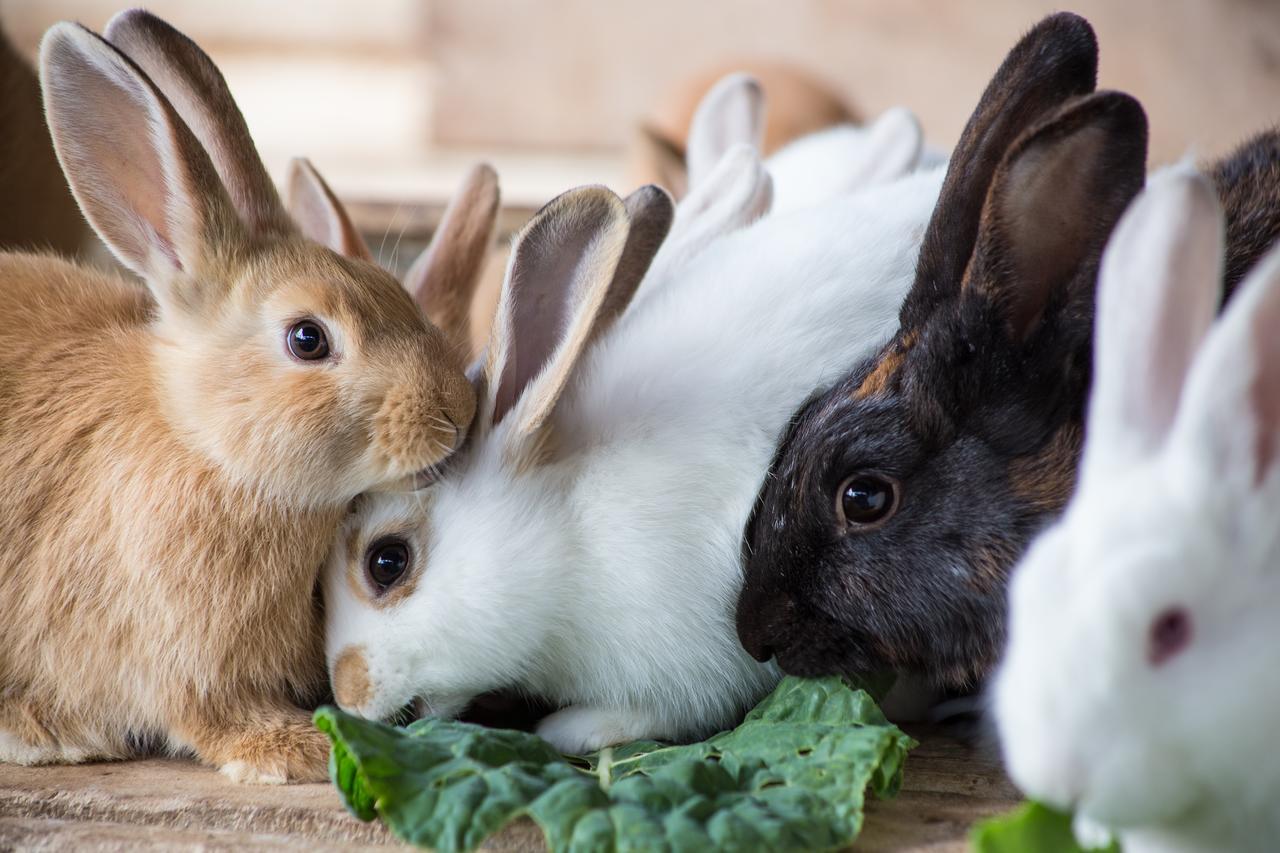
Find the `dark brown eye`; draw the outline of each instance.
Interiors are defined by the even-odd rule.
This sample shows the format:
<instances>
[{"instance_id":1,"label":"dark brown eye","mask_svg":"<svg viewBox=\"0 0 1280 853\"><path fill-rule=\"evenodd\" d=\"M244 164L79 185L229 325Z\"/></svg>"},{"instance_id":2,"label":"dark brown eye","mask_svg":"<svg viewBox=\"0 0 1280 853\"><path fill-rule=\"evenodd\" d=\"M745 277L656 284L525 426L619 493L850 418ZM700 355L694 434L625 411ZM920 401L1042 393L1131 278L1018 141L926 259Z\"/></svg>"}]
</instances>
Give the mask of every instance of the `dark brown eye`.
<instances>
[{"instance_id":1,"label":"dark brown eye","mask_svg":"<svg viewBox=\"0 0 1280 853\"><path fill-rule=\"evenodd\" d=\"M384 592L398 582L404 575L409 567L410 555L408 545L400 539L389 538L380 540L372 545L368 551L366 569L370 580L379 592Z\"/></svg>"},{"instance_id":2,"label":"dark brown eye","mask_svg":"<svg viewBox=\"0 0 1280 853\"><path fill-rule=\"evenodd\" d=\"M292 325L289 329L287 335L287 345L290 353L299 360L312 361L327 358L330 353L330 347L324 329L314 320L302 320Z\"/></svg>"},{"instance_id":3,"label":"dark brown eye","mask_svg":"<svg viewBox=\"0 0 1280 853\"><path fill-rule=\"evenodd\" d=\"M1159 666L1185 649L1190 643L1192 636L1192 622L1190 616L1183 607L1170 607L1160 613L1153 621L1149 630L1148 649L1148 660L1152 666Z\"/></svg>"},{"instance_id":4,"label":"dark brown eye","mask_svg":"<svg viewBox=\"0 0 1280 853\"><path fill-rule=\"evenodd\" d=\"M897 507L897 487L895 482L879 475L861 474L850 478L841 485L836 504L836 512L841 523L851 528L866 528L881 524L893 514Z\"/></svg>"}]
</instances>

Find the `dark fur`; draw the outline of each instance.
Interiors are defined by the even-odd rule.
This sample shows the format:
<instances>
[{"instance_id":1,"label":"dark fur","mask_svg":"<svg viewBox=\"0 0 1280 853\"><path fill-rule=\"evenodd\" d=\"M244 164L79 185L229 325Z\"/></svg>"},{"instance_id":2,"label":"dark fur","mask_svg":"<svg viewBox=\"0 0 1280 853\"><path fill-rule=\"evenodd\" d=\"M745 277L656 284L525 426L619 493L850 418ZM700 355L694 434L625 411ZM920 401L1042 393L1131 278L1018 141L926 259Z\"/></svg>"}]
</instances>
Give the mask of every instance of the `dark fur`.
<instances>
[{"instance_id":1,"label":"dark fur","mask_svg":"<svg viewBox=\"0 0 1280 853\"><path fill-rule=\"evenodd\" d=\"M1229 297L1245 274L1274 242L1280 231L1280 129L1274 128L1252 137L1208 171L1219 193L1225 214L1227 255L1223 290Z\"/></svg>"},{"instance_id":2,"label":"dark fur","mask_svg":"<svg viewBox=\"0 0 1280 853\"><path fill-rule=\"evenodd\" d=\"M983 96L957 147L918 261L916 281L901 311L902 330L891 344L796 414L746 531L747 580L738 608L739 633L747 649L760 658L775 654L785 671L807 675L894 670L926 674L951 687L968 687L990 670L1002 639L1006 575L1028 541L1065 502L1073 480L1090 365L1094 285L1100 254L1113 225L1145 179L1146 122L1138 103L1119 93L1093 93L1097 51L1090 26L1078 17L1062 14L1045 19L1012 50ZM902 483L899 511L884 525L869 532L845 532L834 515L838 488L847 477L863 470L892 476Z\"/></svg>"},{"instance_id":3,"label":"dark fur","mask_svg":"<svg viewBox=\"0 0 1280 853\"><path fill-rule=\"evenodd\" d=\"M1060 14L1041 23L1010 55L983 97L955 153L919 259L917 280L901 311L902 329L893 342L795 415L745 533L746 580L737 620L743 644L760 658L775 654L785 671L807 675L895 670L928 675L948 688L970 688L990 671L1003 640L1006 577L1033 536L1059 513L1073 490L1090 370L1094 286L1101 249L1119 214L1144 181L1145 122L1135 101L1113 93L1079 96L1092 85L1092 38L1084 21ZM1261 133L1210 169L1226 212L1227 294L1280 235L1280 131ZM899 511L881 528L860 534L841 531L835 511L838 488L853 472L890 474L902 483ZM1046 63L1033 75L1022 64Z\"/></svg>"}]
</instances>

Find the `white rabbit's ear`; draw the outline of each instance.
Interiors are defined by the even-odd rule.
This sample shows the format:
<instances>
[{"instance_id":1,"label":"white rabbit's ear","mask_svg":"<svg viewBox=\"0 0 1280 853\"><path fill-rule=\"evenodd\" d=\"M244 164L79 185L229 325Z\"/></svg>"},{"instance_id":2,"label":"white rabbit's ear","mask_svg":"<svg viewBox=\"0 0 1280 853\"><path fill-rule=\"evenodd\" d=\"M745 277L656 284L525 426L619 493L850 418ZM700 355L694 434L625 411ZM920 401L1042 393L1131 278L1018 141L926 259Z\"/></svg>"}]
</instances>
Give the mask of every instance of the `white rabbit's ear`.
<instances>
[{"instance_id":1,"label":"white rabbit's ear","mask_svg":"<svg viewBox=\"0 0 1280 853\"><path fill-rule=\"evenodd\" d=\"M535 434L549 416L602 316L613 281L626 251L629 229L628 213L622 200L604 187L582 187L556 197L538 212L515 239L490 340L486 367L487 407L491 423L496 426L508 415L516 419L510 434L516 443Z\"/></svg>"},{"instance_id":2,"label":"white rabbit's ear","mask_svg":"<svg viewBox=\"0 0 1280 853\"><path fill-rule=\"evenodd\" d=\"M350 219L342 204L310 162L304 158L295 158L290 162L286 184L288 210L306 237L346 257L372 262L372 253Z\"/></svg>"},{"instance_id":3,"label":"white rabbit's ear","mask_svg":"<svg viewBox=\"0 0 1280 853\"><path fill-rule=\"evenodd\" d=\"M591 335L592 342L608 329L627 309L670 231L674 218L674 203L666 191L655 185L646 185L625 198L623 203L629 220L629 231L624 251L608 290L604 304Z\"/></svg>"},{"instance_id":4,"label":"white rabbit's ear","mask_svg":"<svg viewBox=\"0 0 1280 853\"><path fill-rule=\"evenodd\" d=\"M700 102L691 121L686 149L687 185L690 192L698 189L722 161L729 150L737 145L749 145L758 152L762 150L764 133L764 97L759 82L750 74L736 73L724 77L710 89Z\"/></svg>"},{"instance_id":5,"label":"white rabbit's ear","mask_svg":"<svg viewBox=\"0 0 1280 853\"><path fill-rule=\"evenodd\" d=\"M1220 321L1212 328L1187 380L1173 438L1181 458L1199 460L1194 472L1205 480L1205 488L1224 488L1249 492L1267 483L1273 486L1280 483L1275 477L1280 459L1280 246L1270 250L1232 296ZM1273 514L1274 506L1268 506L1265 512Z\"/></svg>"},{"instance_id":6,"label":"white rabbit's ear","mask_svg":"<svg viewBox=\"0 0 1280 853\"><path fill-rule=\"evenodd\" d=\"M209 159L185 124L144 73L112 45L82 26L60 22L47 32L41 44L40 63L46 113L57 155L79 205L96 232L123 264L146 278L162 303L198 304L211 284L200 281L199 270L214 260L217 247L238 244L244 229Z\"/></svg>"},{"instance_id":7,"label":"white rabbit's ear","mask_svg":"<svg viewBox=\"0 0 1280 853\"><path fill-rule=\"evenodd\" d=\"M801 137L768 158L766 165L774 181L775 195L772 212L777 213L813 206L855 191L890 182L913 172L919 165L923 148L923 134L915 115L907 108L896 107L888 110L868 126L839 125Z\"/></svg>"},{"instance_id":8,"label":"white rabbit's ear","mask_svg":"<svg viewBox=\"0 0 1280 853\"><path fill-rule=\"evenodd\" d=\"M500 194L497 174L489 165L481 163L473 167L448 205L428 247L421 253L405 275L404 285L432 322L444 331L454 345L466 352L470 347L470 317L474 297L494 244L494 234L500 207Z\"/></svg>"},{"instance_id":9,"label":"white rabbit's ear","mask_svg":"<svg viewBox=\"0 0 1280 853\"><path fill-rule=\"evenodd\" d=\"M842 172L838 168L835 177L847 192L892 181L909 174L917 168L924 146L923 133L918 120L912 111L904 107L894 107L884 112L871 124L865 128L862 143Z\"/></svg>"},{"instance_id":10,"label":"white rabbit's ear","mask_svg":"<svg viewBox=\"0 0 1280 853\"><path fill-rule=\"evenodd\" d=\"M773 182L757 151L749 145L738 145L729 150L713 172L701 185L693 189L676 207L670 233L653 263L647 281L656 284L672 270L683 267L715 239L744 227L770 212L773 198ZM644 291L651 286L645 283Z\"/></svg>"},{"instance_id":11,"label":"white rabbit's ear","mask_svg":"<svg viewBox=\"0 0 1280 853\"><path fill-rule=\"evenodd\" d=\"M163 20L142 9L130 9L114 15L104 31L104 38L130 58L162 93L208 154L242 222L255 234L287 234L294 227L250 137L246 123L220 71L204 51L190 39Z\"/></svg>"},{"instance_id":12,"label":"white rabbit's ear","mask_svg":"<svg viewBox=\"0 0 1280 853\"><path fill-rule=\"evenodd\" d=\"M1131 204L1118 223L1103 254L1097 294L1094 370L1085 465L1100 467L1103 476L1112 460L1121 461L1149 453L1162 445L1174 421L1188 370L1220 303L1224 237L1222 214L1212 184L1190 166L1180 165L1152 177L1147 188Z\"/></svg>"}]
</instances>

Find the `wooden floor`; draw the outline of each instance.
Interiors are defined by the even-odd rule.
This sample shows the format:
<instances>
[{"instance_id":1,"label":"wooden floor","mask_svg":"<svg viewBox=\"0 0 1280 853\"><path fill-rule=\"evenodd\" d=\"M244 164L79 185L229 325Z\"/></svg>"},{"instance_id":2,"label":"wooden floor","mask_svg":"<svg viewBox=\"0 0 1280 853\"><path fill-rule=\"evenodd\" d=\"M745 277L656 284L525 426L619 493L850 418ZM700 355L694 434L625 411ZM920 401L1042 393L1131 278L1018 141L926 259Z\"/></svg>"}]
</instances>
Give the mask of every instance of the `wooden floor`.
<instances>
[{"instance_id":1,"label":"wooden floor","mask_svg":"<svg viewBox=\"0 0 1280 853\"><path fill-rule=\"evenodd\" d=\"M0 764L0 850L219 850L242 849L327 851L383 848L399 844L379 823L363 824L349 815L330 786L249 787L230 784L215 772L181 760L147 760L71 767L25 768ZM866 825L856 850L962 851L972 822L1012 808L1018 797L991 755L936 731L912 731L922 742L908 759L903 790L896 800L870 803ZM531 823L520 822L493 839L486 849L497 851L542 850L540 833Z\"/></svg>"}]
</instances>

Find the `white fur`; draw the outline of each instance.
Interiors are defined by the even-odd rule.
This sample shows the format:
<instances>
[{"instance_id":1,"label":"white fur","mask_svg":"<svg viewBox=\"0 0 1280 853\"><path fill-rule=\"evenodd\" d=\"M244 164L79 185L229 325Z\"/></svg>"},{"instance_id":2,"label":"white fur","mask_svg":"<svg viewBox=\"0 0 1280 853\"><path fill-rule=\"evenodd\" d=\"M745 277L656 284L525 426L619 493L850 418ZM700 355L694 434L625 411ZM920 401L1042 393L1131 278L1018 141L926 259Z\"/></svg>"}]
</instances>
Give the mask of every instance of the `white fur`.
<instances>
[{"instance_id":1,"label":"white fur","mask_svg":"<svg viewBox=\"0 0 1280 853\"><path fill-rule=\"evenodd\" d=\"M1123 218L1106 249L1100 282L1095 379L1080 486L1063 519L1036 541L1012 579L1009 646L994 687L995 710L1007 765L1014 780L1031 796L1079 813L1081 823L1115 830L1126 850L1270 850L1280 839L1280 761L1275 760L1274 716L1280 697L1280 673L1272 654L1280 638L1280 465L1258 466L1260 430L1280 441L1280 425L1254 404L1254 383L1280 372L1280 360L1269 343L1280 326L1280 253L1273 251L1241 286L1221 320L1210 329L1222 272L1222 218L1210 183L1184 165L1156 176ZM1181 652L1156 665L1148 656L1152 622L1174 605L1190 614L1191 640Z\"/></svg>"},{"instance_id":2,"label":"white fur","mask_svg":"<svg viewBox=\"0 0 1280 853\"><path fill-rule=\"evenodd\" d=\"M918 169L924 151L922 130L914 114L906 108L896 107L883 112L873 123L861 126L851 124L839 125L801 137L770 156L765 165L773 179L774 195L772 211L776 215L816 205L844 194L896 180Z\"/></svg>"},{"instance_id":3,"label":"white fur","mask_svg":"<svg viewBox=\"0 0 1280 853\"><path fill-rule=\"evenodd\" d=\"M773 686L778 671L749 657L737 641L733 615L741 579L740 536L781 432L796 407L890 337L943 176L940 170L787 217L770 217L715 242L648 292L587 354L551 416L556 452L552 462L516 471L507 453L515 413L478 439L441 480L422 494L369 496L350 524L359 528L358 561L370 543L389 533L407 536L416 556L413 596L383 610L368 606L352 593L362 569L345 565L345 531L329 569L327 649L331 666L347 647L362 646L374 690L354 711L384 717L417 696L434 713L451 715L481 691L515 686L568 707L544 721L540 732L561 749L578 752L641 736L684 740L727 726Z\"/></svg>"}]
</instances>

